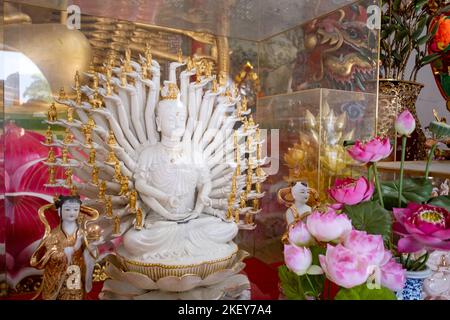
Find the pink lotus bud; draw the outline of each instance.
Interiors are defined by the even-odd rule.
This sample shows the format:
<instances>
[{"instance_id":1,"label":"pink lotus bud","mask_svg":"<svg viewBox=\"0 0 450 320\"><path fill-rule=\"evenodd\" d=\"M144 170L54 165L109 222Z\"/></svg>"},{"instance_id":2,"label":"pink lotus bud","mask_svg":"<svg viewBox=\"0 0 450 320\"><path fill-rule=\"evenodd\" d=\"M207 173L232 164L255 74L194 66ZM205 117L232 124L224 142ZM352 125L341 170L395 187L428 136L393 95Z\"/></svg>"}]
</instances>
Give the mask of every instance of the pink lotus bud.
<instances>
[{"instance_id":1,"label":"pink lotus bud","mask_svg":"<svg viewBox=\"0 0 450 320\"><path fill-rule=\"evenodd\" d=\"M395 122L395 128L398 134L401 136L406 135L404 136L409 136L415 130L416 124L415 120L412 114L406 109L401 113L399 114Z\"/></svg>"},{"instance_id":2,"label":"pink lotus bud","mask_svg":"<svg viewBox=\"0 0 450 320\"><path fill-rule=\"evenodd\" d=\"M293 225L290 226L288 236L289 234L289 239L290 243L299 246L308 246L314 242L314 240L307 228L305 223L302 221L300 221Z\"/></svg>"},{"instance_id":3,"label":"pink lotus bud","mask_svg":"<svg viewBox=\"0 0 450 320\"><path fill-rule=\"evenodd\" d=\"M351 221L349 219L345 214L337 214L333 209L329 208L328 212L323 213L316 211L308 216L306 225L309 231L316 240L323 242L327 242L337 240L341 240L345 238L352 229Z\"/></svg>"},{"instance_id":4,"label":"pink lotus bud","mask_svg":"<svg viewBox=\"0 0 450 320\"><path fill-rule=\"evenodd\" d=\"M295 245L284 245L284 256L286 265L290 270L299 275L306 274L312 263L312 255L311 251L307 248L294 246Z\"/></svg>"}]
</instances>

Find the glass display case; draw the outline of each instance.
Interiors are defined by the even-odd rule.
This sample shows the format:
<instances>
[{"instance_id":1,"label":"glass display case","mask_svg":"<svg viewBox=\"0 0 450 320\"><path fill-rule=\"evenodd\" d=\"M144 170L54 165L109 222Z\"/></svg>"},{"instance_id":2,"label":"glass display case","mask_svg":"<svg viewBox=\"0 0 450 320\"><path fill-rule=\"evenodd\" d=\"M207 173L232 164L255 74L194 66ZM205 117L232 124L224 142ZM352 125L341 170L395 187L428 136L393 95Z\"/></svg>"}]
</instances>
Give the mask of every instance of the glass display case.
<instances>
[{"instance_id":1,"label":"glass display case","mask_svg":"<svg viewBox=\"0 0 450 320\"><path fill-rule=\"evenodd\" d=\"M121 63L128 48L136 60L150 49L153 57L161 66L162 79L168 78L170 62L179 60L179 55L195 57L211 62L215 73L229 75L242 96L245 96L266 142L262 152L271 159L264 171L270 175L263 185L265 195L261 202L262 211L256 218L256 230L240 230L238 244L257 259L269 265L282 260L282 246L280 239L286 227L283 213L287 209L277 202L276 191L295 181L302 181L318 190L322 201L326 201L326 189L336 178L358 170L351 166L343 147L344 140L364 139L377 132L379 31L376 26L378 0L282 0L278 1L264 0L137 0L133 1L43 0L4 0L2 7L4 17L1 82L2 110L2 191L0 219L0 291L21 294L36 291L42 272L29 266L30 257L44 231L37 213L39 207L52 201L54 195L62 190L45 186L49 178L47 168L41 161L48 156L48 149L43 145L48 127L46 122L48 107L62 94L74 99L73 82L75 72L79 71L81 83L88 80L82 73L96 71L105 72L106 66ZM58 116L67 115L67 106L55 103ZM55 134L62 139L64 133L62 129ZM64 172L55 172L60 179Z\"/></svg>"}]
</instances>

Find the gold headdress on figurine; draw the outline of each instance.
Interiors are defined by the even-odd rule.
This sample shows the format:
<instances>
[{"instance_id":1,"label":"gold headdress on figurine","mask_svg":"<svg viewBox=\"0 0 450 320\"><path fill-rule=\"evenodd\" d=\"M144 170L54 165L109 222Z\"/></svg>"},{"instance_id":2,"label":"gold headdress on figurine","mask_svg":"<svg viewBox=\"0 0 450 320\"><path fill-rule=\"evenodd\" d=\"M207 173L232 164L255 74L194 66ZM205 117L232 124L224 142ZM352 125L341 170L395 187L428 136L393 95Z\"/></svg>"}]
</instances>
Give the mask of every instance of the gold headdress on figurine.
<instances>
[{"instance_id":1,"label":"gold headdress on figurine","mask_svg":"<svg viewBox=\"0 0 450 320\"><path fill-rule=\"evenodd\" d=\"M62 197L70 198L79 199L79 196L64 196L60 195L56 197L54 203L47 204L39 208L38 213L40 221L44 224L45 230L43 239L47 238L51 231L51 227L45 215L46 211L53 210L57 211L58 206L58 202L61 202ZM82 227L82 230L87 230L87 223L97 220L99 216L99 212L95 209L82 205L80 207L80 214L84 215Z\"/></svg>"},{"instance_id":2,"label":"gold headdress on figurine","mask_svg":"<svg viewBox=\"0 0 450 320\"><path fill-rule=\"evenodd\" d=\"M161 94L162 100L178 100L179 90L176 83L168 83L166 88L165 86L162 91L161 89Z\"/></svg>"}]
</instances>

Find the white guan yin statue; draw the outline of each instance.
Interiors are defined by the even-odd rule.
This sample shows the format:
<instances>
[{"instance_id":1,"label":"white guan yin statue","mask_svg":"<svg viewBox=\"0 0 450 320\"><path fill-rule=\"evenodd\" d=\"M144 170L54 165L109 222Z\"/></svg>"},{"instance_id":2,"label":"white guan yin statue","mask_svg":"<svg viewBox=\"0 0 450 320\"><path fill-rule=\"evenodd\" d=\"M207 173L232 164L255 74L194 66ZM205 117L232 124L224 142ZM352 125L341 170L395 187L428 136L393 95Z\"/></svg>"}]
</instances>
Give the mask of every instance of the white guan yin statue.
<instances>
[{"instance_id":1,"label":"white guan yin statue","mask_svg":"<svg viewBox=\"0 0 450 320\"><path fill-rule=\"evenodd\" d=\"M222 76L218 84L211 74L212 65L204 60L181 59L170 63L169 79L160 84L160 64L152 59L149 50L136 62L131 59L131 52L127 50L121 67L106 65L104 73L90 72L86 74L91 80L90 86L81 86L76 74L74 88L77 99L68 99L63 92L57 101L69 107L67 119L57 119L53 109L49 111L48 124L66 127L65 140L59 140L48 132L45 145L62 148L61 158L46 160L50 173L49 186L60 186L75 189L86 198L85 204L99 207L103 213L100 224L109 240L121 236L123 240L113 256L108 259L107 273L112 279L105 282L102 294L103 299L172 297L177 298L219 298L225 295L236 295L249 285L248 280L238 273L242 270L244 254L233 241L240 229L254 229L254 215L260 212L259 200L264 194L261 190L261 184L267 176L260 167L268 162L266 157L261 157L261 146L265 142L260 140L258 127L253 121L245 99L241 98L233 84ZM66 175L62 179L53 178L56 167L62 167ZM177 69L183 69L177 79ZM72 117L75 110L79 119ZM189 82L194 74L197 80Z\"/></svg>"}]
</instances>

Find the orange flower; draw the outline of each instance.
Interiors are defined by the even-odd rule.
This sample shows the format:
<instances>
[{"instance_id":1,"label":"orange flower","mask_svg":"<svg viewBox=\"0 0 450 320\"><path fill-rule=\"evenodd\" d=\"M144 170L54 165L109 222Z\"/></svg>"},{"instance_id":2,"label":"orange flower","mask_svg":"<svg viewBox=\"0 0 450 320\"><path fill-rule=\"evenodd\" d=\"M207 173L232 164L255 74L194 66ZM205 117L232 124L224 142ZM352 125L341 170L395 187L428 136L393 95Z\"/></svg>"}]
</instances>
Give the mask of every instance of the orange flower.
<instances>
[{"instance_id":1,"label":"orange flower","mask_svg":"<svg viewBox=\"0 0 450 320\"><path fill-rule=\"evenodd\" d=\"M437 32L434 38L434 42L435 42L439 50L443 50L449 45L450 41L450 20L446 17L441 17L438 23L439 25Z\"/></svg>"}]
</instances>

